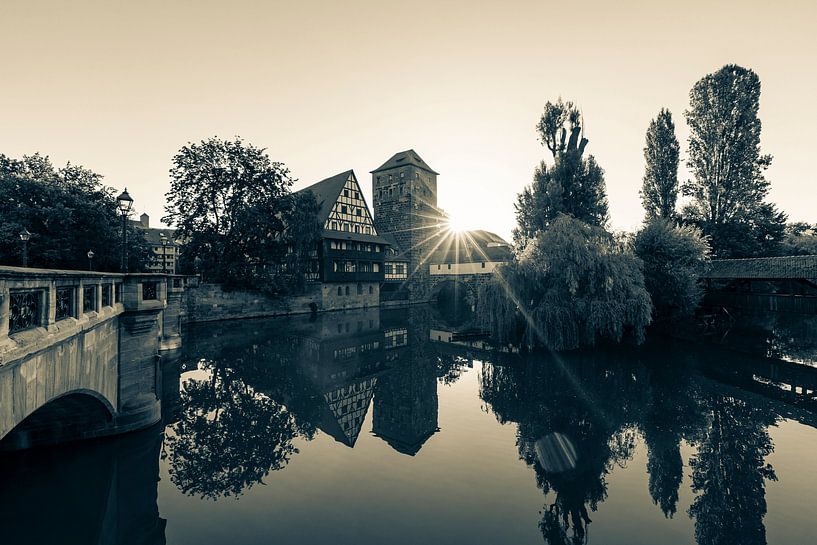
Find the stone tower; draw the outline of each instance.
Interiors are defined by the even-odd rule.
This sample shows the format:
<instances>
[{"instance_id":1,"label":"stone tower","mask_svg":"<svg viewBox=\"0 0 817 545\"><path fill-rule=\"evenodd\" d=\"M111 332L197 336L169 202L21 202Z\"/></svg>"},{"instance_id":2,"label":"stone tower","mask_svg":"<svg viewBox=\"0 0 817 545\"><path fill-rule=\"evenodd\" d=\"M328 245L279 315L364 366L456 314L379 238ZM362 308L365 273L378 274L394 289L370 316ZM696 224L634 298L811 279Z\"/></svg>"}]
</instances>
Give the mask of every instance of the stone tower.
<instances>
[{"instance_id":1,"label":"stone tower","mask_svg":"<svg viewBox=\"0 0 817 545\"><path fill-rule=\"evenodd\" d=\"M382 165L371 172L374 207L374 220L377 231L381 236L391 235L397 243L399 256L408 261L409 278L404 287L408 292L408 298L412 303L428 299L429 275L428 254L434 249L443 216L437 207L437 173L412 149L397 153Z\"/></svg>"}]
</instances>

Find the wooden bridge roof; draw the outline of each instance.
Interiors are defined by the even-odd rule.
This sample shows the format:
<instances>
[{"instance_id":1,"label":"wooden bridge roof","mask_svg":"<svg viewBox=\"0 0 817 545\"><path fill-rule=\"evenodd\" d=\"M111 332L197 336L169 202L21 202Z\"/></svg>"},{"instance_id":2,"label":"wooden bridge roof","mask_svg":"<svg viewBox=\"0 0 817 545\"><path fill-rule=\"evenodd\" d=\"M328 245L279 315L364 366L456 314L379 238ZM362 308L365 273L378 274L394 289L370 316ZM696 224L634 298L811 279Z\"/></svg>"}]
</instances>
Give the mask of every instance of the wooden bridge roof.
<instances>
[{"instance_id":1,"label":"wooden bridge roof","mask_svg":"<svg viewBox=\"0 0 817 545\"><path fill-rule=\"evenodd\" d=\"M717 279L817 279L817 255L809 255L805 256L789 256L758 258L712 260L709 267L701 276L702 278Z\"/></svg>"}]
</instances>

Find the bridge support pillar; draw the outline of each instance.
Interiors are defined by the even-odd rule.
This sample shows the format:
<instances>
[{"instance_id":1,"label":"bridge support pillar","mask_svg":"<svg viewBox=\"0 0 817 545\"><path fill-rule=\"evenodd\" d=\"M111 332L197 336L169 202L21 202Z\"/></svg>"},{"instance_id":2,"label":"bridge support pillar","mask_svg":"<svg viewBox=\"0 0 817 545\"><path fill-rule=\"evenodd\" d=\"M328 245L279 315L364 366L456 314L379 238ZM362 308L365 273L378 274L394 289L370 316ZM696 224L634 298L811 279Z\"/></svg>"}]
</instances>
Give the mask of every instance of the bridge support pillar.
<instances>
[{"instance_id":1,"label":"bridge support pillar","mask_svg":"<svg viewBox=\"0 0 817 545\"><path fill-rule=\"evenodd\" d=\"M172 276L167 278L166 290L166 304L163 312L162 321L162 336L161 340L160 351L164 352L178 350L181 346L181 317L183 292L182 281L182 277L178 276Z\"/></svg>"},{"instance_id":2,"label":"bridge support pillar","mask_svg":"<svg viewBox=\"0 0 817 545\"><path fill-rule=\"evenodd\" d=\"M127 277L123 285L122 299L125 311L120 317L119 340L118 392L119 406L115 424L118 431L126 431L145 427L160 421L161 417L161 404L159 394L161 390L161 375L159 371L159 348L162 336L162 323L166 290L165 277L149 275L132 275Z\"/></svg>"}]
</instances>

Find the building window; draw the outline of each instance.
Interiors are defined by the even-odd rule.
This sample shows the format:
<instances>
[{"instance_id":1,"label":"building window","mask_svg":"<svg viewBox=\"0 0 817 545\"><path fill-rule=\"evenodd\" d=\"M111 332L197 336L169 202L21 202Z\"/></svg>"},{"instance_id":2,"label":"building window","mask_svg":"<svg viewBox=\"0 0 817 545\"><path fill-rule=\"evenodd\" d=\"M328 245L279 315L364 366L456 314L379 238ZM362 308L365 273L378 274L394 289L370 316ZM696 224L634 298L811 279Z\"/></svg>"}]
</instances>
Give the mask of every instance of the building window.
<instances>
[{"instance_id":1,"label":"building window","mask_svg":"<svg viewBox=\"0 0 817 545\"><path fill-rule=\"evenodd\" d=\"M481 263L481 268L485 269L484 268L486 267L486 263L484 262Z\"/></svg>"},{"instance_id":2,"label":"building window","mask_svg":"<svg viewBox=\"0 0 817 545\"><path fill-rule=\"evenodd\" d=\"M380 263L376 262L373 262L372 265L372 272L379 273L380 271Z\"/></svg>"},{"instance_id":3,"label":"building window","mask_svg":"<svg viewBox=\"0 0 817 545\"><path fill-rule=\"evenodd\" d=\"M114 299L116 304L117 303L121 303L122 301L122 294L123 284L118 282L115 286Z\"/></svg>"},{"instance_id":4,"label":"building window","mask_svg":"<svg viewBox=\"0 0 817 545\"><path fill-rule=\"evenodd\" d=\"M362 285L363 284L359 283L357 285L357 293L358 295L362 295L363 294L363 290Z\"/></svg>"},{"instance_id":5,"label":"building window","mask_svg":"<svg viewBox=\"0 0 817 545\"><path fill-rule=\"evenodd\" d=\"M338 286L337 290L337 294L338 296L342 296L343 295L342 290L342 286Z\"/></svg>"},{"instance_id":6,"label":"building window","mask_svg":"<svg viewBox=\"0 0 817 545\"><path fill-rule=\"evenodd\" d=\"M441 264L438 264L437 266L437 270L441 270Z\"/></svg>"},{"instance_id":7,"label":"building window","mask_svg":"<svg viewBox=\"0 0 817 545\"><path fill-rule=\"evenodd\" d=\"M355 210L355 216L361 216L361 209L357 208Z\"/></svg>"},{"instance_id":8,"label":"building window","mask_svg":"<svg viewBox=\"0 0 817 545\"><path fill-rule=\"evenodd\" d=\"M348 197L349 196L349 192L348 189L344 189L344 196Z\"/></svg>"},{"instance_id":9,"label":"building window","mask_svg":"<svg viewBox=\"0 0 817 545\"><path fill-rule=\"evenodd\" d=\"M347 207L346 205L342 205L341 208L341 213L346 214L347 212Z\"/></svg>"},{"instance_id":10,"label":"building window","mask_svg":"<svg viewBox=\"0 0 817 545\"><path fill-rule=\"evenodd\" d=\"M369 285L369 293L370 295L373 294L373 286L371 285ZM370 322L370 328L371 326L371 320Z\"/></svg>"},{"instance_id":11,"label":"building window","mask_svg":"<svg viewBox=\"0 0 817 545\"><path fill-rule=\"evenodd\" d=\"M349 296L350 292L349 286L345 286L345 295Z\"/></svg>"},{"instance_id":12,"label":"building window","mask_svg":"<svg viewBox=\"0 0 817 545\"><path fill-rule=\"evenodd\" d=\"M447 267L448 270L451 270L451 264L448 264Z\"/></svg>"},{"instance_id":13,"label":"building window","mask_svg":"<svg viewBox=\"0 0 817 545\"><path fill-rule=\"evenodd\" d=\"M333 272L338 272L339 270L339 261L335 260L333 260Z\"/></svg>"}]
</instances>

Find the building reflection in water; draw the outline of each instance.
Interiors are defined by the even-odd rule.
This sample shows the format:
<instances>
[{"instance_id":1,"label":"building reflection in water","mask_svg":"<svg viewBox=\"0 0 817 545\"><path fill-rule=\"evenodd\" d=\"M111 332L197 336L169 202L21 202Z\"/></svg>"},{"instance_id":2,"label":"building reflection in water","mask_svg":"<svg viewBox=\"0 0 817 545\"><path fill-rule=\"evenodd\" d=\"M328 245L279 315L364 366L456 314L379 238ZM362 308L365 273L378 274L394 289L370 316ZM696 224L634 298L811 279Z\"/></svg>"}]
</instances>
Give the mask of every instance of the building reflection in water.
<instances>
[{"instance_id":1,"label":"building reflection in water","mask_svg":"<svg viewBox=\"0 0 817 545\"><path fill-rule=\"evenodd\" d=\"M361 437L371 408L371 433L398 452L413 457L439 433L438 383L455 383L476 358L484 362L478 377L480 397L499 422L516 425L516 450L545 496L537 525L547 544L587 543L595 516L609 496L608 475L629 461L639 443L647 448L648 493L664 517L690 516L698 544L727 543L765 544L765 484L777 476L767 460L773 449L768 430L783 416L817 427L814 409L815 372L782 362L662 342L639 350L613 349L564 354L516 354L510 346L495 352L478 332L453 328L424 306L400 310L361 310L274 320L253 320L206 324L188 329L182 353L163 357L162 394L165 437L158 428L108 440L2 457L3 472L11 476L0 489L1 538L4 543L164 543L165 521L160 518L156 503L160 451L173 484L184 494L209 499L240 495L289 463L320 432L335 439L338 448L353 448ZM684 484L685 470L694 497L688 509L679 507L679 491ZM684 460L682 446L691 445L693 454Z\"/></svg>"}]
</instances>

